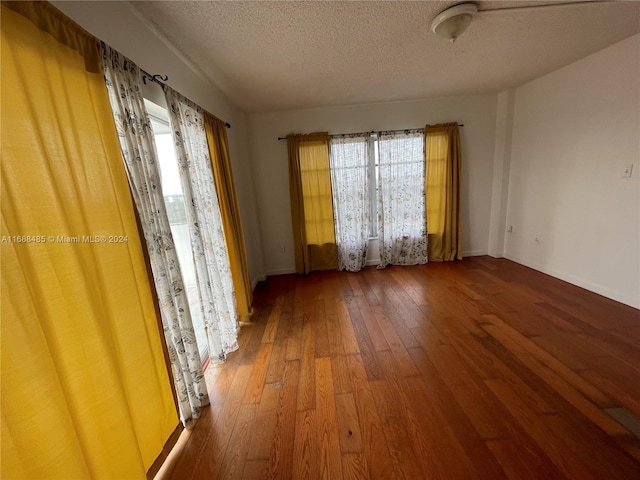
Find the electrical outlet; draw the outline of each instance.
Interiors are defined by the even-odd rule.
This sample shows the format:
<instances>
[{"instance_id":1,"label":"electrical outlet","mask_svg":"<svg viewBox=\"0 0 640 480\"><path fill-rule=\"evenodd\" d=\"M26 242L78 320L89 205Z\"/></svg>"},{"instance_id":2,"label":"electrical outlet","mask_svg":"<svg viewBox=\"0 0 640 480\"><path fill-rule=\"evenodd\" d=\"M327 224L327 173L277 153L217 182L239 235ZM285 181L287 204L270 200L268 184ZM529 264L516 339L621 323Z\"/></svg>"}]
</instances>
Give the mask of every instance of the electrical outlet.
<instances>
[{"instance_id":1,"label":"electrical outlet","mask_svg":"<svg viewBox=\"0 0 640 480\"><path fill-rule=\"evenodd\" d=\"M286 246L284 245L283 244L280 248L280 253L285 253L286 251Z\"/></svg>"},{"instance_id":2,"label":"electrical outlet","mask_svg":"<svg viewBox=\"0 0 640 480\"><path fill-rule=\"evenodd\" d=\"M537 234L536 233L534 240L537 243L541 242L540 241L540 236Z\"/></svg>"},{"instance_id":3,"label":"electrical outlet","mask_svg":"<svg viewBox=\"0 0 640 480\"><path fill-rule=\"evenodd\" d=\"M625 165L622 175L622 178L629 178L632 176L633 164L627 164L629 165Z\"/></svg>"},{"instance_id":4,"label":"electrical outlet","mask_svg":"<svg viewBox=\"0 0 640 480\"><path fill-rule=\"evenodd\" d=\"M508 225L506 229L506 230L508 233L512 233L513 231L513 225Z\"/></svg>"}]
</instances>

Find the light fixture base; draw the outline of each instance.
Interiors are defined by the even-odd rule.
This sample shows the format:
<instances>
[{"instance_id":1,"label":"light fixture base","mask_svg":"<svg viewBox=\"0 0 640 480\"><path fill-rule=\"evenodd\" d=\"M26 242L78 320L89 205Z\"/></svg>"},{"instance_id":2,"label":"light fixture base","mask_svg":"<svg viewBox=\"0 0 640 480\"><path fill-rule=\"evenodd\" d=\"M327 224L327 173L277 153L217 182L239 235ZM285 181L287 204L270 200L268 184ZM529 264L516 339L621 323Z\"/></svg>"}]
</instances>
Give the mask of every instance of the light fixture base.
<instances>
[{"instance_id":1,"label":"light fixture base","mask_svg":"<svg viewBox=\"0 0 640 480\"><path fill-rule=\"evenodd\" d=\"M448 8L435 17L431 25L431 30L438 35L453 42L467 29L471 22L472 18L478 11L477 5L473 3L464 3Z\"/></svg>"}]
</instances>

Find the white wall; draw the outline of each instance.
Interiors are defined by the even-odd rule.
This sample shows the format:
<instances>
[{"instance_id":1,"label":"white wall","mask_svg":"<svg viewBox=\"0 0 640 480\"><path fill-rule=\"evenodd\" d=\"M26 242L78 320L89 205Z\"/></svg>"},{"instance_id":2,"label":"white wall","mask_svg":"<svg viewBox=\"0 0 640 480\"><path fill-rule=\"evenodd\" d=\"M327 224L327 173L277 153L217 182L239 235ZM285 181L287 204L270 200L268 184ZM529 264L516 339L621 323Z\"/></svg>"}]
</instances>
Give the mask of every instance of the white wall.
<instances>
[{"instance_id":1,"label":"white wall","mask_svg":"<svg viewBox=\"0 0 640 480\"><path fill-rule=\"evenodd\" d=\"M507 215L507 224L513 225L514 232L506 235L505 250L506 257L635 307L640 307L640 34L630 38L516 89ZM625 164L635 164L632 178L621 178Z\"/></svg>"},{"instance_id":2,"label":"white wall","mask_svg":"<svg viewBox=\"0 0 640 480\"><path fill-rule=\"evenodd\" d=\"M277 137L292 133L308 133L316 131L328 131L332 133L343 133L412 128L418 128L428 124L457 121L464 124L461 134L463 156L462 201L463 250L466 255L486 254L488 250L489 225L491 210L491 196L497 95L492 95L443 98L414 101L348 106L253 114L249 114L249 133L256 191L263 242L263 252L267 274L293 272L295 267L290 209L286 141L278 141Z\"/></svg>"},{"instance_id":3,"label":"white wall","mask_svg":"<svg viewBox=\"0 0 640 480\"><path fill-rule=\"evenodd\" d=\"M124 2L75 2L53 1L54 5L92 34L134 61L143 69L150 73L168 75L169 79L166 83L213 114L231 124L232 128L227 130L234 178L246 246L251 279L255 282L264 272L260 232L252 176L249 159L246 114L232 104L216 86L211 84L201 73L178 55L136 16L132 8Z\"/></svg>"}]
</instances>

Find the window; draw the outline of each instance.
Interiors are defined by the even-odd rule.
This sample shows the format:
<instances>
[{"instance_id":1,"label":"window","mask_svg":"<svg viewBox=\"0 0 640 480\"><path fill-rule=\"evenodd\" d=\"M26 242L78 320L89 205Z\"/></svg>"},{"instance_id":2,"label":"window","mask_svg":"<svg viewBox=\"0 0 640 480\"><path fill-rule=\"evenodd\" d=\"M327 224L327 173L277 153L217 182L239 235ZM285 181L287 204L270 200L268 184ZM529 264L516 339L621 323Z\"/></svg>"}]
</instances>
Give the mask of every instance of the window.
<instances>
[{"instance_id":1,"label":"window","mask_svg":"<svg viewBox=\"0 0 640 480\"><path fill-rule=\"evenodd\" d=\"M370 223L371 227L370 234L370 238L376 238L378 235L378 223L379 221L377 209L378 186L379 166L379 152L377 134L373 133L370 138L369 146L370 150L369 161L370 177L371 179L369 196L371 205L371 216Z\"/></svg>"},{"instance_id":2,"label":"window","mask_svg":"<svg viewBox=\"0 0 640 480\"><path fill-rule=\"evenodd\" d=\"M368 238L370 233L371 211L371 168L372 164L369 160L371 148L369 134L333 136L330 141L331 182L335 223L335 237L338 255L338 268L353 271L359 270L366 261Z\"/></svg>"},{"instance_id":3,"label":"window","mask_svg":"<svg viewBox=\"0 0 640 480\"><path fill-rule=\"evenodd\" d=\"M449 141L449 133L445 131L430 132L429 137L430 147L428 151L429 155L429 168L432 173L428 178L426 186L431 195L446 191L446 175L447 161L446 154ZM429 229L430 233L435 233L442 234L444 230L444 222L441 211L441 202L432 201L427 204L427 217L429 220Z\"/></svg>"},{"instance_id":4,"label":"window","mask_svg":"<svg viewBox=\"0 0 640 480\"><path fill-rule=\"evenodd\" d=\"M416 238L425 235L426 222L425 215L425 176L424 133L419 132L381 132L378 141L377 171L378 175L378 217L384 216L385 225L393 225L393 237Z\"/></svg>"},{"instance_id":5,"label":"window","mask_svg":"<svg viewBox=\"0 0 640 480\"><path fill-rule=\"evenodd\" d=\"M391 190L390 195L397 195L406 198L403 193L409 186L411 191L422 190L420 198L424 206L424 170L425 166L424 153L424 132L420 129L415 131L407 132L382 132L384 145L384 176L387 180L387 188ZM331 137L331 148L345 148L337 146L337 139L344 137L352 137L352 143L360 141L365 144L369 153L365 156L369 172L368 193L370 218L369 219L369 238L378 238L378 227L380 220L379 202L380 186L380 142L379 134L374 132L365 137L353 135L335 135ZM413 216L412 225L409 229L412 233L418 232L424 227L420 216ZM353 165L349 168L363 168L361 162L358 167Z\"/></svg>"},{"instance_id":6,"label":"window","mask_svg":"<svg viewBox=\"0 0 640 480\"><path fill-rule=\"evenodd\" d=\"M424 134L421 130L363 134L337 135L331 136L331 172L333 203L339 269L358 271L366 259L368 238L377 237L381 254L381 265L392 264L413 264L426 262L425 175Z\"/></svg>"},{"instance_id":7,"label":"window","mask_svg":"<svg viewBox=\"0 0 640 480\"><path fill-rule=\"evenodd\" d=\"M185 207L184 198L178 164L175 153L168 115L165 109L145 99L145 106L150 117L160 166L161 182L165 205L183 279L201 361L205 361L208 356L208 346L201 306L196 280L195 268Z\"/></svg>"},{"instance_id":8,"label":"window","mask_svg":"<svg viewBox=\"0 0 640 480\"><path fill-rule=\"evenodd\" d=\"M332 213L332 194L329 171L329 159L326 141L309 139L299 143L299 154L300 176L304 210L306 240L309 245L321 245L333 243L334 239L334 221Z\"/></svg>"}]
</instances>

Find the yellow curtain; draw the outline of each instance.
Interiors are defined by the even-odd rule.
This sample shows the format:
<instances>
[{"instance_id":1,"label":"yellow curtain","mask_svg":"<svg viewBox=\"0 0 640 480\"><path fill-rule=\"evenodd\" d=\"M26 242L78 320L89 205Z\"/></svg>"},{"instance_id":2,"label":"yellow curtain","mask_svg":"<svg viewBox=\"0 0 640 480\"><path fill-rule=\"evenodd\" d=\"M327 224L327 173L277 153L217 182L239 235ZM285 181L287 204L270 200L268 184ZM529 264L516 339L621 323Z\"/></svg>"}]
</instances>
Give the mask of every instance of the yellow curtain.
<instances>
[{"instance_id":1,"label":"yellow curtain","mask_svg":"<svg viewBox=\"0 0 640 480\"><path fill-rule=\"evenodd\" d=\"M3 2L1 9L1 104L2 165L1 170L2 299L1 304L1 479L143 478L178 424L178 420L163 354L155 309L109 101L94 40L47 3Z\"/></svg>"},{"instance_id":2,"label":"yellow curtain","mask_svg":"<svg viewBox=\"0 0 640 480\"><path fill-rule=\"evenodd\" d=\"M462 258L460 215L460 195L461 153L459 129L457 122L437 125L426 125L425 130L426 181L426 212L428 236L428 261L449 261Z\"/></svg>"},{"instance_id":3,"label":"yellow curtain","mask_svg":"<svg viewBox=\"0 0 640 480\"><path fill-rule=\"evenodd\" d=\"M296 271L301 274L316 270L337 269L337 250L335 238L329 156L329 137L327 132L304 135L287 135L288 145L290 192L296 266Z\"/></svg>"},{"instance_id":4,"label":"yellow curtain","mask_svg":"<svg viewBox=\"0 0 640 480\"><path fill-rule=\"evenodd\" d=\"M240 218L231 166L225 122L205 112L204 117L205 128L220 209L229 256L231 270L237 303L238 315L241 320L247 321L251 312L252 292L247 263L243 232Z\"/></svg>"}]
</instances>

